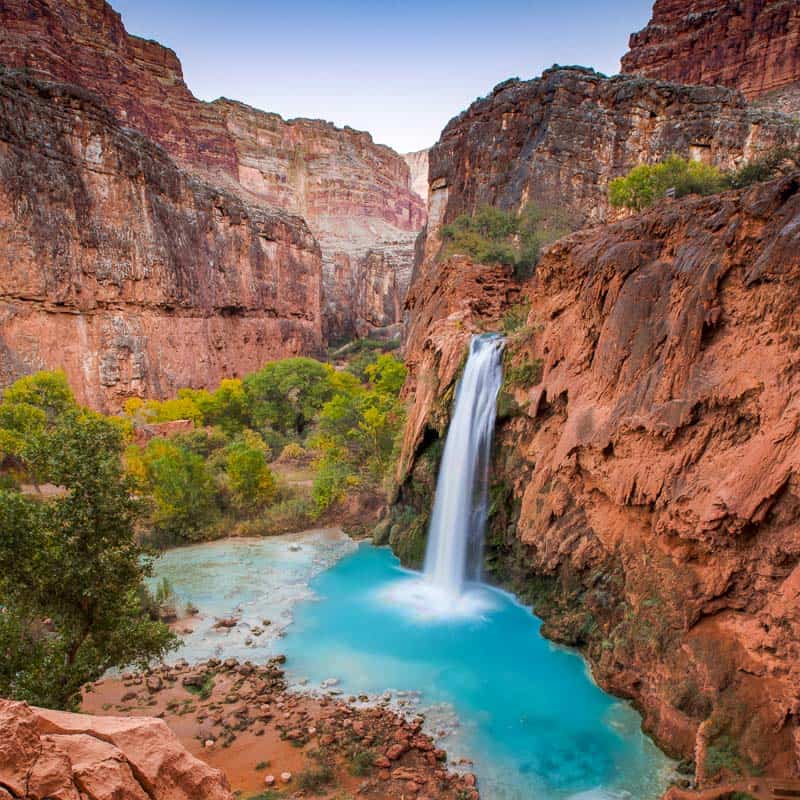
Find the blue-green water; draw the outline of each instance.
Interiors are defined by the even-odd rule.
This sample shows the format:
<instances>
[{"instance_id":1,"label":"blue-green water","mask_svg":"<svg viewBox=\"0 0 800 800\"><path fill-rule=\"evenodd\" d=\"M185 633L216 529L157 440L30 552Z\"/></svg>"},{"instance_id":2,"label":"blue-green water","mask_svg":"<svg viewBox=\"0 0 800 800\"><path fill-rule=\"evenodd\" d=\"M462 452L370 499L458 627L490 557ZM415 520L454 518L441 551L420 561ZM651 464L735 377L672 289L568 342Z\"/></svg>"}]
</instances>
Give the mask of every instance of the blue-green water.
<instances>
[{"instance_id":1,"label":"blue-green water","mask_svg":"<svg viewBox=\"0 0 800 800\"><path fill-rule=\"evenodd\" d=\"M422 619L392 598L402 597L405 582L411 592L417 576L402 569L390 551L365 545L311 581L317 600L303 602L294 609L294 620L282 645L291 672L318 681L334 676L347 693L379 693L385 690L422 690L423 704L451 703L462 723L457 735L442 740L442 746L451 750L450 738L473 758L485 800L564 798L578 795L631 797L641 800L659 797L665 786L669 762L639 730L639 716L627 706L604 693L590 680L581 657L551 644L539 635L540 622L505 593L483 587L485 611L476 618Z\"/></svg>"},{"instance_id":2,"label":"blue-green water","mask_svg":"<svg viewBox=\"0 0 800 800\"><path fill-rule=\"evenodd\" d=\"M656 800L667 783L671 764L639 730L640 717L625 704L605 694L592 682L580 657L541 638L538 620L505 593L482 586L457 608L441 610L418 592L420 575L403 570L390 550L355 544L335 531L318 531L259 540L225 540L166 552L157 565L157 577L169 577L180 604L192 602L201 613L186 624L193 629L175 656L193 661L213 656L246 658L259 662L279 652L286 653L289 677L309 679L312 687L334 677L345 694L379 695L392 689L394 698L426 714L429 729L452 758L467 756L474 760L483 800L559 800L563 798L627 797L636 800ZM214 629L214 620L233 615L239 621L234 629Z\"/></svg>"}]
</instances>

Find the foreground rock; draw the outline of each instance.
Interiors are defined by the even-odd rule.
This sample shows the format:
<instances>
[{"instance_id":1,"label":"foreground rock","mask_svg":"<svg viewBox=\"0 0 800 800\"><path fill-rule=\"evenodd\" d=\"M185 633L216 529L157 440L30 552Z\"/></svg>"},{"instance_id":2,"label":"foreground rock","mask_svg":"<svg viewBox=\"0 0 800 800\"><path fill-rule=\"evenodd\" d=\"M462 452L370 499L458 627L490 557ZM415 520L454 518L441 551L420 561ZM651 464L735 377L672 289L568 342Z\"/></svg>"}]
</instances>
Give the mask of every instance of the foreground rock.
<instances>
[{"instance_id":1,"label":"foreground rock","mask_svg":"<svg viewBox=\"0 0 800 800\"><path fill-rule=\"evenodd\" d=\"M54 798L61 800L145 800L229 800L233 798L223 773L208 766L188 753L163 721L150 718L97 717L45 710L12 701L0 700L0 784L12 797L39 800Z\"/></svg>"},{"instance_id":2,"label":"foreground rock","mask_svg":"<svg viewBox=\"0 0 800 800\"><path fill-rule=\"evenodd\" d=\"M505 385L500 400L487 558L495 579L513 587L545 618L545 634L584 649L602 686L636 702L648 731L670 752L692 761L700 785L709 787L728 776L761 774L774 779L800 778L800 365L800 173L741 192L669 203L623 222L574 234L548 249L524 290L509 332ZM426 269L451 269L449 299L414 287L407 391L416 401L405 437L398 511L430 507L421 487L430 485L456 370L470 332L496 323L495 280L460 294L458 262L424 266L418 284L423 288ZM419 517L404 533L413 538L426 527ZM490 312L484 322L475 312L483 305ZM463 325L453 324L461 304Z\"/></svg>"},{"instance_id":3,"label":"foreground rock","mask_svg":"<svg viewBox=\"0 0 800 800\"><path fill-rule=\"evenodd\" d=\"M159 668L146 675L127 674L119 681L106 681L87 688L83 708L93 714L128 714L133 721L143 715L161 717L193 755L225 772L234 790L253 795L270 787L281 788L282 796L338 796L342 791L365 798L440 798L444 800L478 800L475 776L455 774L447 769L447 754L422 732L423 717L402 718L385 703L352 705L356 698L342 699L335 680L327 681L324 693L304 694L288 690L282 668L283 656L261 665L229 659L222 662L215 659L190 667L185 662Z\"/></svg>"}]
</instances>

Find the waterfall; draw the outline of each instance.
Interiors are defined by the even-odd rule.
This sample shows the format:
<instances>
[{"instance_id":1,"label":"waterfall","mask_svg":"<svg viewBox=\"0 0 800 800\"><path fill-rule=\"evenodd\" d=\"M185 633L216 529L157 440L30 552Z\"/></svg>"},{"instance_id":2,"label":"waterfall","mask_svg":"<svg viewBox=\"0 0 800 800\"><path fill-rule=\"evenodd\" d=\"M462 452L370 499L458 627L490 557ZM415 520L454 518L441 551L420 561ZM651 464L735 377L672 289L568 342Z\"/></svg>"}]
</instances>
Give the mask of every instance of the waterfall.
<instances>
[{"instance_id":1,"label":"waterfall","mask_svg":"<svg viewBox=\"0 0 800 800\"><path fill-rule=\"evenodd\" d=\"M502 383L502 358L504 339L496 334L483 334L472 337L467 364L456 391L454 410L446 441L438 477L425 561L425 577L441 591L454 598L461 594L465 581L478 581L482 563L484 533L488 511L488 479L490 454L496 415L496 399Z\"/></svg>"}]
</instances>

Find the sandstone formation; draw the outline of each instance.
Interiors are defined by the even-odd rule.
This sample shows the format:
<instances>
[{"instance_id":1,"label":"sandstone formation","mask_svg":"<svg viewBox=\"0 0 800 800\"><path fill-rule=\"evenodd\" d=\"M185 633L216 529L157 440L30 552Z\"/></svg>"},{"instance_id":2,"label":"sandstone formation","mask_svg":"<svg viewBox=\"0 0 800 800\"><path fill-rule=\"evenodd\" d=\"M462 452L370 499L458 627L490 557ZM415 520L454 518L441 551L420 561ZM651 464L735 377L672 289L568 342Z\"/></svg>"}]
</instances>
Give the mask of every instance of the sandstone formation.
<instances>
[{"instance_id":1,"label":"sandstone formation","mask_svg":"<svg viewBox=\"0 0 800 800\"><path fill-rule=\"evenodd\" d=\"M534 277L522 287L522 299L506 309L507 352L491 490L493 510L487 544L487 564L493 579L515 588L545 620L545 634L584 649L602 686L635 701L647 728L671 753L695 761L700 784L710 785L721 772L796 777L800 768L800 316L800 173L741 192L664 204L642 215L574 234L546 250ZM499 327L498 290L503 280L497 269L454 261L424 267L411 292L412 314L407 395L412 398L396 507L408 521L410 509L424 510L456 377L470 331ZM392 528L396 542L424 530L424 512L413 526ZM441 270L435 281L425 269Z\"/></svg>"},{"instance_id":2,"label":"sandstone formation","mask_svg":"<svg viewBox=\"0 0 800 800\"><path fill-rule=\"evenodd\" d=\"M427 202L428 196L428 179L429 157L429 148L405 154L403 157L409 167L410 173L410 184L413 191Z\"/></svg>"},{"instance_id":3,"label":"sandstone formation","mask_svg":"<svg viewBox=\"0 0 800 800\"><path fill-rule=\"evenodd\" d=\"M640 163L654 162L674 153L730 168L784 143L800 143L800 130L796 122L776 113L749 108L741 95L730 89L703 87L686 87L660 81L626 76L607 78L584 68L552 68L533 81L506 80L447 125L439 141L430 151L430 186L427 255L438 249L437 230L456 216L486 204L513 210L529 202L570 215L577 224L604 221L608 216L607 188L609 181Z\"/></svg>"},{"instance_id":4,"label":"sandstone formation","mask_svg":"<svg viewBox=\"0 0 800 800\"><path fill-rule=\"evenodd\" d=\"M24 703L0 700L0 796L32 800L55 798L62 800L194 800L233 800L225 776L188 753L162 720L151 718L99 717L33 708Z\"/></svg>"},{"instance_id":5,"label":"sandstone formation","mask_svg":"<svg viewBox=\"0 0 800 800\"><path fill-rule=\"evenodd\" d=\"M386 263L396 269L401 302L404 296L413 261L414 237L425 221L424 201L410 189L410 172L402 157L387 147L376 145L369 134L317 120L287 120L226 99L207 104L196 99L187 88L176 53L156 43L127 34L120 17L104 0L8 0L0 5L0 64L27 69L56 81L73 83L95 92L126 126L133 127L161 145L181 167L265 210L280 209L303 217L322 246L324 277L324 333L334 339L348 338L359 332L400 322L398 317L386 317L383 304L369 305L367 298L351 294L360 287L369 252L386 252ZM370 321L356 314L355 309L367 308Z\"/></svg>"},{"instance_id":6,"label":"sandstone formation","mask_svg":"<svg viewBox=\"0 0 800 800\"><path fill-rule=\"evenodd\" d=\"M1 70L0 81L0 382L7 383L22 374L44 368L64 368L80 401L104 410L116 410L127 396L167 397L183 386L213 386L222 378L255 370L271 358L318 351L322 345L319 247L302 219L282 212L269 212L180 171L162 149L134 131L125 128L89 94L75 87L37 81L13 71Z\"/></svg>"},{"instance_id":7,"label":"sandstone formation","mask_svg":"<svg viewBox=\"0 0 800 800\"><path fill-rule=\"evenodd\" d=\"M622 58L622 71L687 84L704 84L721 85L739 89L751 100L755 99L780 110L800 116L800 5L794 0L662 0L655 1L651 20L645 29L630 36L630 51Z\"/></svg>"}]
</instances>

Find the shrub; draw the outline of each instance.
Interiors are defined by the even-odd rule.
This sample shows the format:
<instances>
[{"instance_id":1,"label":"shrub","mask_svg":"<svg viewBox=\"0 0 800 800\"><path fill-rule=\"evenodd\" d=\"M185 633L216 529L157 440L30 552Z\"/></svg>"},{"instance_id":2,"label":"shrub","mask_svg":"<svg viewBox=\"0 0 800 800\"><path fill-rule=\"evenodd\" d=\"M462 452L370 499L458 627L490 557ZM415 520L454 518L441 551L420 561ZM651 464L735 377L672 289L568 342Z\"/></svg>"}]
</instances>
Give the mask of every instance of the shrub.
<instances>
[{"instance_id":1,"label":"shrub","mask_svg":"<svg viewBox=\"0 0 800 800\"><path fill-rule=\"evenodd\" d=\"M503 210L489 206L482 207L473 214L462 215L443 227L441 233L444 244L442 254L446 256L457 254L467 255L477 262L487 264L500 264L513 267L517 276L521 278L528 276L538 260L541 249L574 229L573 221L561 209L545 209L534 204L528 204L519 212Z\"/></svg>"},{"instance_id":2,"label":"shrub","mask_svg":"<svg viewBox=\"0 0 800 800\"><path fill-rule=\"evenodd\" d=\"M515 366L511 366L506 369L505 378L505 383L509 386L514 387L527 388L541 383L543 372L543 361L540 359L535 359Z\"/></svg>"},{"instance_id":3,"label":"shrub","mask_svg":"<svg viewBox=\"0 0 800 800\"><path fill-rule=\"evenodd\" d=\"M326 763L320 763L315 765L306 767L297 777L297 785L299 789L315 793L319 793L334 781L334 772L331 766Z\"/></svg>"},{"instance_id":4,"label":"shrub","mask_svg":"<svg viewBox=\"0 0 800 800\"><path fill-rule=\"evenodd\" d=\"M726 175L716 167L700 162L686 160L675 154L665 160L656 164L646 164L635 167L626 176L615 179L609 184L609 199L612 206L626 208L638 211L648 207L665 196L668 189L674 189L676 198L691 194L710 195L724 190L728 185Z\"/></svg>"},{"instance_id":5,"label":"shrub","mask_svg":"<svg viewBox=\"0 0 800 800\"><path fill-rule=\"evenodd\" d=\"M359 777L364 777L369 775L372 771L375 758L375 754L372 750L366 749L355 748L348 754L349 770L352 775Z\"/></svg>"},{"instance_id":6,"label":"shrub","mask_svg":"<svg viewBox=\"0 0 800 800\"><path fill-rule=\"evenodd\" d=\"M303 446L295 442L290 442L282 449L278 460L282 462L287 461L300 461L306 458L307 452Z\"/></svg>"},{"instance_id":7,"label":"shrub","mask_svg":"<svg viewBox=\"0 0 800 800\"><path fill-rule=\"evenodd\" d=\"M759 182L767 181L777 177L783 173L785 169L795 169L800 168L800 150L792 150L788 148L776 148L759 158L751 161L729 174L728 179L731 188L743 188Z\"/></svg>"}]
</instances>

